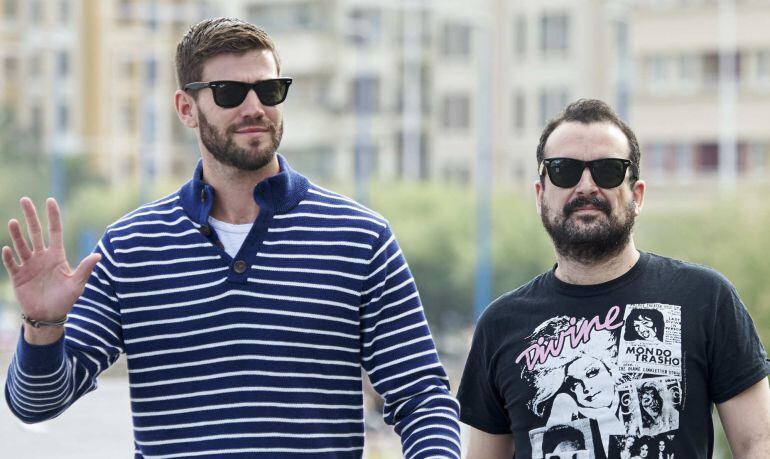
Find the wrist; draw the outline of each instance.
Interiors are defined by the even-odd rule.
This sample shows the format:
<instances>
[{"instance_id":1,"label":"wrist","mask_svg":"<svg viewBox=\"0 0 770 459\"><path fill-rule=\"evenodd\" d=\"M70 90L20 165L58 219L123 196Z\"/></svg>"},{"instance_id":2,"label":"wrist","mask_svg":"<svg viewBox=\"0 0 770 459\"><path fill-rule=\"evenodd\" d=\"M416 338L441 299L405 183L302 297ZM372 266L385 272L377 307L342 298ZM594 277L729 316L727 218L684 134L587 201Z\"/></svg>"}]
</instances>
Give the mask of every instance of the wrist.
<instances>
[{"instance_id":1,"label":"wrist","mask_svg":"<svg viewBox=\"0 0 770 459\"><path fill-rule=\"evenodd\" d=\"M54 328L63 327L67 320L67 316L66 315L62 318L55 320L37 320L29 317L23 313L21 313L21 317L24 323L34 328Z\"/></svg>"},{"instance_id":2,"label":"wrist","mask_svg":"<svg viewBox=\"0 0 770 459\"><path fill-rule=\"evenodd\" d=\"M42 346L51 344L59 340L64 333L64 327L35 328L25 323L23 327L23 338L26 343L36 346Z\"/></svg>"}]
</instances>

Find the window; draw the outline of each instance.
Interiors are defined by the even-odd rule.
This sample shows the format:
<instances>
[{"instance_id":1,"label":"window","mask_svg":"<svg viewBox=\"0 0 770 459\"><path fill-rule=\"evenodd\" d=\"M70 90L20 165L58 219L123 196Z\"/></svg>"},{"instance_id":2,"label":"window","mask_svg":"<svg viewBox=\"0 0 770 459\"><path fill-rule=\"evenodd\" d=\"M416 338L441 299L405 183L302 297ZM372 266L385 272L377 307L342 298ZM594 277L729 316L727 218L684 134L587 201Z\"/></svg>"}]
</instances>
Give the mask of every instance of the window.
<instances>
[{"instance_id":1,"label":"window","mask_svg":"<svg viewBox=\"0 0 770 459\"><path fill-rule=\"evenodd\" d=\"M454 162L443 165L441 175L447 180L456 182L461 183L470 183L470 172L468 164L462 164Z\"/></svg>"},{"instance_id":2,"label":"window","mask_svg":"<svg viewBox=\"0 0 770 459\"><path fill-rule=\"evenodd\" d=\"M718 144L702 144L697 146L696 161L696 170L700 173L712 173L717 171L719 164L719 159Z\"/></svg>"},{"instance_id":3,"label":"window","mask_svg":"<svg viewBox=\"0 0 770 459\"><path fill-rule=\"evenodd\" d=\"M68 24L71 19L71 0L60 0L59 5L59 19L62 24Z\"/></svg>"},{"instance_id":4,"label":"window","mask_svg":"<svg viewBox=\"0 0 770 459\"><path fill-rule=\"evenodd\" d=\"M447 57L469 57L471 53L471 29L469 25L458 23L447 23L443 26L441 45L442 54Z\"/></svg>"},{"instance_id":5,"label":"window","mask_svg":"<svg viewBox=\"0 0 770 459\"><path fill-rule=\"evenodd\" d=\"M558 53L565 53L569 51L570 33L570 17L565 13L556 13L554 14L544 14L540 19L540 49L543 54Z\"/></svg>"},{"instance_id":6,"label":"window","mask_svg":"<svg viewBox=\"0 0 770 459\"><path fill-rule=\"evenodd\" d=\"M756 53L755 60L755 66L756 70L755 74L757 82L762 86L767 87L770 83L770 50L761 50Z\"/></svg>"},{"instance_id":7,"label":"window","mask_svg":"<svg viewBox=\"0 0 770 459\"><path fill-rule=\"evenodd\" d=\"M409 85L409 97L415 97L419 96L419 101L416 99L408 101L408 110L415 110L419 109L423 115L430 115L433 105L431 87L432 86L431 69L429 65L414 63L409 63L412 69L410 73L411 78L407 79L406 84ZM402 77L398 83L397 90L393 93L395 101L393 105L397 113L401 114L405 111L404 90L404 80ZM404 71L403 66L399 66L397 75L403 75ZM414 79L419 77L419 82Z\"/></svg>"},{"instance_id":8,"label":"window","mask_svg":"<svg viewBox=\"0 0 770 459\"><path fill-rule=\"evenodd\" d=\"M17 19L18 11L18 0L5 0L4 9L4 19L7 21L12 21Z\"/></svg>"},{"instance_id":9,"label":"window","mask_svg":"<svg viewBox=\"0 0 770 459\"><path fill-rule=\"evenodd\" d=\"M645 162L648 170L651 177L658 177L663 175L666 169L665 162L666 164L666 153L667 149L666 145L658 143L647 145L645 157L646 156Z\"/></svg>"},{"instance_id":10,"label":"window","mask_svg":"<svg viewBox=\"0 0 770 459\"><path fill-rule=\"evenodd\" d=\"M143 113L141 140L145 145L152 145L156 141L157 119L156 112L152 104L149 104L144 107Z\"/></svg>"},{"instance_id":11,"label":"window","mask_svg":"<svg viewBox=\"0 0 770 459\"><path fill-rule=\"evenodd\" d=\"M445 95L441 103L441 127L448 129L460 129L467 130L470 126L470 98L468 94L458 94Z\"/></svg>"},{"instance_id":12,"label":"window","mask_svg":"<svg viewBox=\"0 0 770 459\"><path fill-rule=\"evenodd\" d=\"M43 18L42 4L40 0L28 0L29 12L29 16L32 23L38 24L42 22Z\"/></svg>"},{"instance_id":13,"label":"window","mask_svg":"<svg viewBox=\"0 0 770 459\"><path fill-rule=\"evenodd\" d=\"M34 54L29 57L28 70L28 74L29 78L34 79L39 79L42 75L41 76L42 70L42 58L40 54Z\"/></svg>"},{"instance_id":14,"label":"window","mask_svg":"<svg viewBox=\"0 0 770 459\"><path fill-rule=\"evenodd\" d=\"M715 52L705 54L702 58L703 64L703 80L706 85L713 86L718 84L720 76L720 55ZM732 57L734 64L734 75L735 81L739 81L741 77L741 55L737 53L732 56L726 56L726 58Z\"/></svg>"},{"instance_id":15,"label":"window","mask_svg":"<svg viewBox=\"0 0 770 459\"><path fill-rule=\"evenodd\" d=\"M349 15L349 33L348 37L351 42L360 46L371 46L375 45L381 41L383 32L381 11L373 8L354 8Z\"/></svg>"},{"instance_id":16,"label":"window","mask_svg":"<svg viewBox=\"0 0 770 459\"><path fill-rule=\"evenodd\" d=\"M649 69L649 89L653 92L659 92L670 86L669 63L669 59L667 56L659 55L650 56L648 63Z\"/></svg>"},{"instance_id":17,"label":"window","mask_svg":"<svg viewBox=\"0 0 770 459\"><path fill-rule=\"evenodd\" d=\"M121 112L122 112L122 121L121 123L123 128L126 132L131 133L135 132L137 128L137 112L135 103L129 100L127 100L123 105ZM174 123L177 124L182 124L180 123Z\"/></svg>"},{"instance_id":18,"label":"window","mask_svg":"<svg viewBox=\"0 0 770 459\"><path fill-rule=\"evenodd\" d=\"M525 15L520 15L515 18L513 31L514 37L514 52L517 57L522 58L526 56L527 42L527 24Z\"/></svg>"},{"instance_id":19,"label":"window","mask_svg":"<svg viewBox=\"0 0 770 459\"><path fill-rule=\"evenodd\" d=\"M135 77L136 71L137 66L135 61L131 60L130 58L126 58L121 61L119 65L119 70L122 77L126 79L131 79Z\"/></svg>"},{"instance_id":20,"label":"window","mask_svg":"<svg viewBox=\"0 0 770 459\"><path fill-rule=\"evenodd\" d=\"M119 3L116 8L117 12L116 16L119 22L125 25L126 24L130 23L134 15L134 6L132 0L119 0Z\"/></svg>"},{"instance_id":21,"label":"window","mask_svg":"<svg viewBox=\"0 0 770 459\"><path fill-rule=\"evenodd\" d=\"M352 105L356 114L373 114L379 112L379 88L380 84L379 77L371 75L357 77L353 82L353 89L352 93L353 97Z\"/></svg>"},{"instance_id":22,"label":"window","mask_svg":"<svg viewBox=\"0 0 770 459\"><path fill-rule=\"evenodd\" d=\"M10 81L18 79L18 58L11 56L5 57L3 65L5 78Z\"/></svg>"},{"instance_id":23,"label":"window","mask_svg":"<svg viewBox=\"0 0 770 459\"><path fill-rule=\"evenodd\" d=\"M147 4L145 9L146 13L146 20L145 24L148 30L153 31L157 31L159 27L159 16L158 5L156 1L152 1Z\"/></svg>"},{"instance_id":24,"label":"window","mask_svg":"<svg viewBox=\"0 0 770 459\"><path fill-rule=\"evenodd\" d=\"M43 112L41 107L39 103L35 102L34 101L30 109L30 115L31 133L34 139L41 139L43 134L44 126Z\"/></svg>"},{"instance_id":25,"label":"window","mask_svg":"<svg viewBox=\"0 0 770 459\"><path fill-rule=\"evenodd\" d=\"M407 178L424 180L428 178L428 135L424 132L413 131L405 133L402 131L397 132L395 140L397 155L397 171L399 178ZM412 148L406 149L405 140L411 143Z\"/></svg>"},{"instance_id":26,"label":"window","mask_svg":"<svg viewBox=\"0 0 770 459\"><path fill-rule=\"evenodd\" d=\"M692 144L680 144L676 146L676 161L675 168L677 175L680 180L689 180L693 178L695 170L695 156L694 149Z\"/></svg>"},{"instance_id":27,"label":"window","mask_svg":"<svg viewBox=\"0 0 770 459\"><path fill-rule=\"evenodd\" d=\"M67 51L59 51L56 55L56 70L58 78L63 79L68 77L70 70L69 55Z\"/></svg>"},{"instance_id":28,"label":"window","mask_svg":"<svg viewBox=\"0 0 770 459\"><path fill-rule=\"evenodd\" d=\"M333 180L338 169L335 152L333 146L329 145L314 146L295 150L283 150L286 155L291 157L292 161L292 166L317 180L326 181Z\"/></svg>"},{"instance_id":29,"label":"window","mask_svg":"<svg viewBox=\"0 0 770 459\"><path fill-rule=\"evenodd\" d=\"M685 91L691 91L696 84L697 78L696 60L695 56L686 54L678 55L677 62L677 78L681 89Z\"/></svg>"},{"instance_id":30,"label":"window","mask_svg":"<svg viewBox=\"0 0 770 459\"><path fill-rule=\"evenodd\" d=\"M377 174L378 166L378 150L377 145L371 138L365 138L361 139L356 139L354 146L354 172L356 177L365 178L371 177Z\"/></svg>"},{"instance_id":31,"label":"window","mask_svg":"<svg viewBox=\"0 0 770 459\"><path fill-rule=\"evenodd\" d=\"M770 164L770 144L764 143L753 143L748 145L747 160L747 170L750 175L761 177L768 171Z\"/></svg>"},{"instance_id":32,"label":"window","mask_svg":"<svg viewBox=\"0 0 770 459\"><path fill-rule=\"evenodd\" d=\"M65 132L69 129L70 119L69 121L70 114L68 105L63 101L58 104L57 111L57 121L56 119L57 132L61 133Z\"/></svg>"},{"instance_id":33,"label":"window","mask_svg":"<svg viewBox=\"0 0 770 459\"><path fill-rule=\"evenodd\" d=\"M714 86L718 83L719 77L719 55L716 53L708 53L702 56L703 66L703 81L706 85L710 86Z\"/></svg>"},{"instance_id":34,"label":"window","mask_svg":"<svg viewBox=\"0 0 770 459\"><path fill-rule=\"evenodd\" d=\"M322 76L320 75L315 78L311 78L314 94L312 94L310 99L312 103L326 109L334 108L334 103L332 95L332 85L329 76Z\"/></svg>"},{"instance_id":35,"label":"window","mask_svg":"<svg viewBox=\"0 0 770 459\"><path fill-rule=\"evenodd\" d=\"M252 5L248 7L246 15L249 22L267 25L270 32L277 31L316 30L322 28L328 20L330 8L326 8L324 2L302 2L282 4L277 2L272 4Z\"/></svg>"},{"instance_id":36,"label":"window","mask_svg":"<svg viewBox=\"0 0 770 459\"><path fill-rule=\"evenodd\" d=\"M328 78L325 76L315 75L303 76L301 84L294 84L291 88L286 103L296 107L312 107L316 109L330 108L331 92Z\"/></svg>"},{"instance_id":37,"label":"window","mask_svg":"<svg viewBox=\"0 0 770 459\"><path fill-rule=\"evenodd\" d=\"M154 58L149 58L146 63L145 72L145 80L147 85L153 87L157 82L157 60Z\"/></svg>"},{"instance_id":38,"label":"window","mask_svg":"<svg viewBox=\"0 0 770 459\"><path fill-rule=\"evenodd\" d=\"M544 126L549 120L559 116L569 102L569 91L565 88L551 88L549 89L541 89L539 97L539 106L541 126Z\"/></svg>"},{"instance_id":39,"label":"window","mask_svg":"<svg viewBox=\"0 0 770 459\"><path fill-rule=\"evenodd\" d=\"M516 132L520 132L524 130L526 126L526 97L523 91L517 91L513 98L513 122L514 128Z\"/></svg>"},{"instance_id":40,"label":"window","mask_svg":"<svg viewBox=\"0 0 770 459\"><path fill-rule=\"evenodd\" d=\"M187 145L195 145L193 134L192 135L193 130L188 128L180 122L171 122L171 135L174 143L181 144L185 149ZM136 128L134 125L134 132Z\"/></svg>"}]
</instances>

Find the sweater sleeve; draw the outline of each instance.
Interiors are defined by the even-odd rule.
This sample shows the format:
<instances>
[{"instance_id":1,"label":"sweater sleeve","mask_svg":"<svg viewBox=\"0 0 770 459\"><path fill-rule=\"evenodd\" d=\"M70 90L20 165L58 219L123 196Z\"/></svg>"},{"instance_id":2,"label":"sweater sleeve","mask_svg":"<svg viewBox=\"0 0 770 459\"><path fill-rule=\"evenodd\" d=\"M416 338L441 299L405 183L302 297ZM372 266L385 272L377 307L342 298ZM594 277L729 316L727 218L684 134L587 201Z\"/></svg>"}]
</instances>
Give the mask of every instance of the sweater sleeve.
<instances>
[{"instance_id":1,"label":"sweater sleeve","mask_svg":"<svg viewBox=\"0 0 770 459\"><path fill-rule=\"evenodd\" d=\"M68 316L63 338L54 343L42 346L32 345L26 342L21 332L14 357L9 367L5 390L6 400L12 412L23 422L32 423L44 421L58 416L80 397L96 388L96 380L99 374L117 360L123 349L118 300L113 287L115 264L106 248L107 242L103 239L95 250L102 255L102 259L94 269L81 296L76 302Z\"/></svg>"},{"instance_id":2,"label":"sweater sleeve","mask_svg":"<svg viewBox=\"0 0 770 459\"><path fill-rule=\"evenodd\" d=\"M387 423L395 426L395 431L400 435L404 457L411 459L430 457L460 458L460 436L458 418L459 404L449 392L448 379L436 352L414 281L396 240L387 226L373 249L369 273L363 284L361 315L361 352L362 364L376 391L385 398L384 417Z\"/></svg>"}]
</instances>

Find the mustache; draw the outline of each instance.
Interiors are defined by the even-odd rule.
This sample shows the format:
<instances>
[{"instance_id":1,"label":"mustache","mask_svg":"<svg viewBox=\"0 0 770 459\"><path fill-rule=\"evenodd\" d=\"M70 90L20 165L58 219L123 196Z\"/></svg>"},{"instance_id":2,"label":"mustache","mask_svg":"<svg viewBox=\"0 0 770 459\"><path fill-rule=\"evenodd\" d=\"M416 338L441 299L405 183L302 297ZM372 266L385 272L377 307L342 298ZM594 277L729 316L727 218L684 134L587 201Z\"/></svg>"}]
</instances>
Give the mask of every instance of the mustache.
<instances>
[{"instance_id":1,"label":"mustache","mask_svg":"<svg viewBox=\"0 0 770 459\"><path fill-rule=\"evenodd\" d=\"M238 130L245 128L254 127L267 129L272 132L276 131L275 130L275 125L269 121L264 122L260 122L254 119L247 119L240 123L229 126L227 130L229 134L231 134Z\"/></svg>"},{"instance_id":2,"label":"mustache","mask_svg":"<svg viewBox=\"0 0 770 459\"><path fill-rule=\"evenodd\" d=\"M590 205L602 211L608 216L610 215L611 211L610 205L596 196L589 197L579 197L571 201L564 205L563 210L564 215L567 216L571 215L577 208Z\"/></svg>"}]
</instances>

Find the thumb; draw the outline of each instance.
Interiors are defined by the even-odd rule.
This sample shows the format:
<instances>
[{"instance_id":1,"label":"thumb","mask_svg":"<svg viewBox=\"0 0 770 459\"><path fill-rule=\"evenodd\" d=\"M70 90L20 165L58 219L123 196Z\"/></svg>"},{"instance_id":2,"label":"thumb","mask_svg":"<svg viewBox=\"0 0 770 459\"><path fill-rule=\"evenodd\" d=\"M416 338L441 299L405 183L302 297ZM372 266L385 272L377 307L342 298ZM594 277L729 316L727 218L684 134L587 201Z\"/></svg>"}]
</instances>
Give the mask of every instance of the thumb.
<instances>
[{"instance_id":1,"label":"thumb","mask_svg":"<svg viewBox=\"0 0 770 459\"><path fill-rule=\"evenodd\" d=\"M83 259L78 266L75 271L73 275L73 279L81 286L85 284L92 271L95 266L101 259L101 254L97 253L92 253Z\"/></svg>"}]
</instances>

